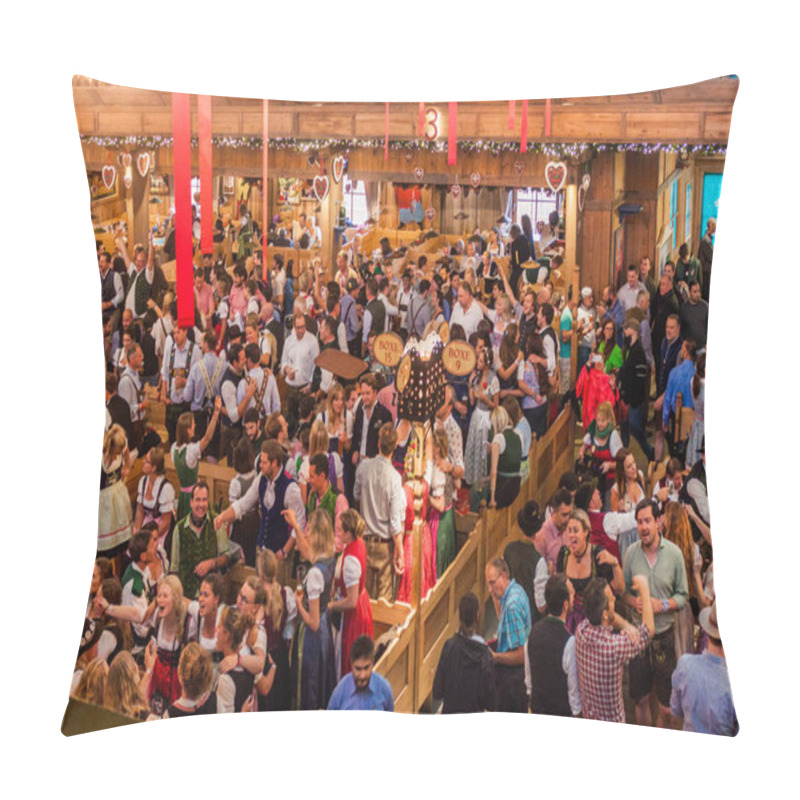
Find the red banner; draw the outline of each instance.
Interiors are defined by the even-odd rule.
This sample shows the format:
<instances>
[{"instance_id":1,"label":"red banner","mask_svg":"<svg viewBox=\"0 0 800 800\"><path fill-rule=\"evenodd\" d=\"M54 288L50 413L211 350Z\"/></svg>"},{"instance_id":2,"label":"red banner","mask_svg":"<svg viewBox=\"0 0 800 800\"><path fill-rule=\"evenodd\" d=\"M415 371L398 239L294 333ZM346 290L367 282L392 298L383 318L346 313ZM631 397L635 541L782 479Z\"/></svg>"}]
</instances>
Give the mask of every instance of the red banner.
<instances>
[{"instance_id":1,"label":"red banner","mask_svg":"<svg viewBox=\"0 0 800 800\"><path fill-rule=\"evenodd\" d=\"M513 130L515 126L515 115L516 101L511 100L513 101L509 101L508 118L508 129Z\"/></svg>"},{"instance_id":2,"label":"red banner","mask_svg":"<svg viewBox=\"0 0 800 800\"><path fill-rule=\"evenodd\" d=\"M424 114L425 116L424 107L425 106L424 102L419 102L418 121L418 135L422 136L424 132Z\"/></svg>"},{"instance_id":3,"label":"red banner","mask_svg":"<svg viewBox=\"0 0 800 800\"><path fill-rule=\"evenodd\" d=\"M269 100L264 100L264 107L263 133L264 139L263 150L261 154L261 184L263 188L261 195L261 206L263 210L261 216L261 239L262 243L261 264L261 276L266 282L267 278L267 232L269 228L269 184L267 180L267 175L269 164Z\"/></svg>"},{"instance_id":4,"label":"red banner","mask_svg":"<svg viewBox=\"0 0 800 800\"><path fill-rule=\"evenodd\" d=\"M447 162L448 166L455 165L457 156L457 102L450 102L448 105L448 139Z\"/></svg>"},{"instance_id":5,"label":"red banner","mask_svg":"<svg viewBox=\"0 0 800 800\"><path fill-rule=\"evenodd\" d=\"M202 254L213 253L213 192L212 153L211 96L198 95L197 100L198 116L199 172L200 182L201 234L200 249Z\"/></svg>"},{"instance_id":6,"label":"red banner","mask_svg":"<svg viewBox=\"0 0 800 800\"><path fill-rule=\"evenodd\" d=\"M388 101L385 105L385 131L384 154L384 160L388 162L389 154L389 105Z\"/></svg>"},{"instance_id":7,"label":"red banner","mask_svg":"<svg viewBox=\"0 0 800 800\"><path fill-rule=\"evenodd\" d=\"M172 123L174 144L173 151L173 166L175 209L176 287L178 314L178 326L194 326L194 310L192 226L191 177L191 124L190 95L181 93L172 93Z\"/></svg>"},{"instance_id":8,"label":"red banner","mask_svg":"<svg viewBox=\"0 0 800 800\"><path fill-rule=\"evenodd\" d=\"M548 98L546 101L545 118L545 137L551 137L551 99Z\"/></svg>"},{"instance_id":9,"label":"red banner","mask_svg":"<svg viewBox=\"0 0 800 800\"><path fill-rule=\"evenodd\" d=\"M528 100L522 100L521 138L520 153L527 153L528 123Z\"/></svg>"}]
</instances>

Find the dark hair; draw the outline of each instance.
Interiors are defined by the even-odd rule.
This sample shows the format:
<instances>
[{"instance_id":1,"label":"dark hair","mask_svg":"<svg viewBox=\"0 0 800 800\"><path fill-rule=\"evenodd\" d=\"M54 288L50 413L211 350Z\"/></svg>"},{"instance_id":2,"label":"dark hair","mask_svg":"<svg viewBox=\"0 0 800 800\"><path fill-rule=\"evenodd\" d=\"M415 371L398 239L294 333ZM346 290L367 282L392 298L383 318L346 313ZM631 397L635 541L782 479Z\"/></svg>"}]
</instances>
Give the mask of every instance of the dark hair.
<instances>
[{"instance_id":1,"label":"dark hair","mask_svg":"<svg viewBox=\"0 0 800 800\"><path fill-rule=\"evenodd\" d=\"M245 346L244 350L246 359L250 360L253 364L258 364L260 360L261 354L259 346L255 343L250 343Z\"/></svg>"},{"instance_id":2,"label":"dark hair","mask_svg":"<svg viewBox=\"0 0 800 800\"><path fill-rule=\"evenodd\" d=\"M509 323L506 327L503 333L499 349L499 356L501 365L504 369L508 369L515 360L519 352L519 345L517 341L518 333L518 327L517 323Z\"/></svg>"},{"instance_id":3,"label":"dark hair","mask_svg":"<svg viewBox=\"0 0 800 800\"><path fill-rule=\"evenodd\" d=\"M608 607L608 599L605 591L608 584L604 578L594 577L588 584L583 593L583 604L586 615L589 621L592 625L599 626L602 622L602 617L603 613Z\"/></svg>"},{"instance_id":4,"label":"dark hair","mask_svg":"<svg viewBox=\"0 0 800 800\"><path fill-rule=\"evenodd\" d=\"M279 253L275 253L273 256L273 261L279 268L283 268L284 262L284 258L283 254Z\"/></svg>"},{"instance_id":5,"label":"dark hair","mask_svg":"<svg viewBox=\"0 0 800 800\"><path fill-rule=\"evenodd\" d=\"M234 363L238 361L240 353L244 349L240 343L234 343L229 347L228 352L228 359L229 363Z\"/></svg>"},{"instance_id":6,"label":"dark hair","mask_svg":"<svg viewBox=\"0 0 800 800\"><path fill-rule=\"evenodd\" d=\"M338 321L334 317L330 316L326 316L322 322L323 326L327 329L328 333L335 338L336 338L338 330ZM332 298L329 294L328 300L329 302Z\"/></svg>"},{"instance_id":7,"label":"dark hair","mask_svg":"<svg viewBox=\"0 0 800 800\"><path fill-rule=\"evenodd\" d=\"M459 603L459 619L462 626L466 628L474 628L477 623L479 608L479 602L477 596L472 592L467 592L461 599Z\"/></svg>"},{"instance_id":8,"label":"dark hair","mask_svg":"<svg viewBox=\"0 0 800 800\"><path fill-rule=\"evenodd\" d=\"M326 299L326 311L330 316L333 312L336 305L339 301L339 296L329 292L329 293Z\"/></svg>"},{"instance_id":9,"label":"dark hair","mask_svg":"<svg viewBox=\"0 0 800 800\"><path fill-rule=\"evenodd\" d=\"M695 361L697 350L697 346L696 342L692 340L687 338L683 343L686 348L688 356L691 361Z\"/></svg>"},{"instance_id":10,"label":"dark hair","mask_svg":"<svg viewBox=\"0 0 800 800\"><path fill-rule=\"evenodd\" d=\"M220 597L225 585L225 580L219 572L209 572L202 578L201 583L209 585L213 595L216 597Z\"/></svg>"},{"instance_id":11,"label":"dark hair","mask_svg":"<svg viewBox=\"0 0 800 800\"><path fill-rule=\"evenodd\" d=\"M546 607L546 613L551 616L560 616L563 610L564 603L569 600L569 592L566 573L557 573L548 577L544 592Z\"/></svg>"},{"instance_id":12,"label":"dark hair","mask_svg":"<svg viewBox=\"0 0 800 800\"><path fill-rule=\"evenodd\" d=\"M681 259L685 258L689 255L689 251L688 244L684 242L680 245L679 250L679 256Z\"/></svg>"},{"instance_id":13,"label":"dark hair","mask_svg":"<svg viewBox=\"0 0 800 800\"><path fill-rule=\"evenodd\" d=\"M579 481L577 476L573 471L568 471L561 475L558 485L558 489L567 489L570 493L574 493L579 488Z\"/></svg>"},{"instance_id":14,"label":"dark hair","mask_svg":"<svg viewBox=\"0 0 800 800\"><path fill-rule=\"evenodd\" d=\"M301 420L307 418L313 411L315 406L315 402L313 397L309 395L303 395L300 399L298 406L298 413Z\"/></svg>"},{"instance_id":15,"label":"dark hair","mask_svg":"<svg viewBox=\"0 0 800 800\"><path fill-rule=\"evenodd\" d=\"M201 489L205 489L209 496L209 500L211 500L211 495L209 486L207 482L203 480L199 480L192 488L191 493L191 499L193 499L197 491Z\"/></svg>"},{"instance_id":16,"label":"dark hair","mask_svg":"<svg viewBox=\"0 0 800 800\"><path fill-rule=\"evenodd\" d=\"M263 442L261 450L262 456L266 456L269 462L277 461L282 465L284 456L282 447L281 446L276 439L268 439Z\"/></svg>"},{"instance_id":17,"label":"dark hair","mask_svg":"<svg viewBox=\"0 0 800 800\"><path fill-rule=\"evenodd\" d=\"M327 454L320 452L312 456L309 460L309 467L312 467L317 475L327 475L329 470L329 459Z\"/></svg>"},{"instance_id":18,"label":"dark hair","mask_svg":"<svg viewBox=\"0 0 800 800\"><path fill-rule=\"evenodd\" d=\"M216 347L217 339L215 330L209 329L203 335L203 340L210 350L214 350Z\"/></svg>"},{"instance_id":19,"label":"dark hair","mask_svg":"<svg viewBox=\"0 0 800 800\"><path fill-rule=\"evenodd\" d=\"M142 529L133 535L128 546L128 551L131 561L138 562L143 554L147 549L152 539L152 533Z\"/></svg>"},{"instance_id":20,"label":"dark hair","mask_svg":"<svg viewBox=\"0 0 800 800\"><path fill-rule=\"evenodd\" d=\"M118 383L116 375L112 372L106 372L106 390L108 393L113 395L117 390Z\"/></svg>"},{"instance_id":21,"label":"dark hair","mask_svg":"<svg viewBox=\"0 0 800 800\"><path fill-rule=\"evenodd\" d=\"M245 413L242 421L246 424L247 423L258 422L260 418L259 414L258 409L254 408L249 408Z\"/></svg>"},{"instance_id":22,"label":"dark hair","mask_svg":"<svg viewBox=\"0 0 800 800\"><path fill-rule=\"evenodd\" d=\"M359 385L368 385L373 391L377 391L377 385L375 375L372 373L364 373L359 379Z\"/></svg>"},{"instance_id":23,"label":"dark hair","mask_svg":"<svg viewBox=\"0 0 800 800\"><path fill-rule=\"evenodd\" d=\"M639 268L634 264L629 264L627 268L627 272L634 272L639 273Z\"/></svg>"},{"instance_id":24,"label":"dark hair","mask_svg":"<svg viewBox=\"0 0 800 800\"><path fill-rule=\"evenodd\" d=\"M366 289L372 297L377 297L379 290L379 286L377 280L374 278L370 278L366 285Z\"/></svg>"},{"instance_id":25,"label":"dark hair","mask_svg":"<svg viewBox=\"0 0 800 800\"><path fill-rule=\"evenodd\" d=\"M232 465L235 471L240 474L245 474L251 471L253 467L255 457L250 439L246 436L241 436L233 450Z\"/></svg>"},{"instance_id":26,"label":"dark hair","mask_svg":"<svg viewBox=\"0 0 800 800\"><path fill-rule=\"evenodd\" d=\"M242 278L247 280L247 271L244 263L240 262L234 267L233 274Z\"/></svg>"},{"instance_id":27,"label":"dark hair","mask_svg":"<svg viewBox=\"0 0 800 800\"><path fill-rule=\"evenodd\" d=\"M539 309L543 316L547 325L549 325L552 323L554 316L554 310L553 306L549 303L543 303Z\"/></svg>"},{"instance_id":28,"label":"dark hair","mask_svg":"<svg viewBox=\"0 0 800 800\"><path fill-rule=\"evenodd\" d=\"M550 501L550 505L553 510L557 510L560 506L565 505L570 506L573 502L571 492L564 488L559 488L554 493Z\"/></svg>"},{"instance_id":29,"label":"dark hair","mask_svg":"<svg viewBox=\"0 0 800 800\"><path fill-rule=\"evenodd\" d=\"M356 661L366 659L372 661L375 653L375 647L372 639L369 635L362 634L355 639L350 649L350 659L351 665Z\"/></svg>"},{"instance_id":30,"label":"dark hair","mask_svg":"<svg viewBox=\"0 0 800 800\"><path fill-rule=\"evenodd\" d=\"M418 291L420 295L424 294L426 292L430 289L430 280L424 279L420 281L418 287Z\"/></svg>"},{"instance_id":31,"label":"dark hair","mask_svg":"<svg viewBox=\"0 0 800 800\"><path fill-rule=\"evenodd\" d=\"M659 506L658 502L651 498L645 498L638 503L635 510L635 518L638 523L638 517L640 512L648 508L650 508L655 519L657 519L660 515Z\"/></svg>"},{"instance_id":32,"label":"dark hair","mask_svg":"<svg viewBox=\"0 0 800 800\"><path fill-rule=\"evenodd\" d=\"M462 325L456 323L451 325L450 330L450 341L466 341L466 335Z\"/></svg>"}]
</instances>

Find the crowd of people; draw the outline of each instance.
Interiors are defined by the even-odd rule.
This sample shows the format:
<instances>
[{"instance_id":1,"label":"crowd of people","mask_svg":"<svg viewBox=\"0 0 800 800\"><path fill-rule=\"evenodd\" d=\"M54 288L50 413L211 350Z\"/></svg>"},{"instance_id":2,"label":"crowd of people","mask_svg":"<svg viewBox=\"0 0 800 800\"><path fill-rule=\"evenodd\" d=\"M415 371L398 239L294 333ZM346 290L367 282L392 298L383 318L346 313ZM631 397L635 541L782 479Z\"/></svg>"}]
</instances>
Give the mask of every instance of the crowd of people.
<instances>
[{"instance_id":1,"label":"crowd of people","mask_svg":"<svg viewBox=\"0 0 800 800\"><path fill-rule=\"evenodd\" d=\"M152 240L129 251L121 235L115 253L98 250L107 372L98 549L73 687L74 696L141 719L229 711L393 707L391 688L376 671L370 599L410 601L414 507L411 467L415 447L424 447L421 584L423 597L457 556L455 513L511 506L532 469L527 455L566 403L573 403L584 436L574 470L564 476L546 510L529 502L518 519L523 536L485 568L497 634L487 645L482 636L492 624L474 594L460 598L460 631L444 647L433 687L445 713L488 709L570 715L624 721L622 668L629 663L624 697L641 725L650 722L651 699L660 723L731 733L736 719L721 708L730 695L714 605L711 539L704 466L703 407L707 302L701 298L702 265L682 247L677 265L667 264L656 287L649 258L629 267L618 286L605 286L597 304L591 286L575 298L556 291L548 272L561 261L541 259L527 219L504 239L497 229L414 261L390 252L362 254L355 240L339 251L331 276L318 260L295 274L293 262L256 247L229 270L206 252L194 272L195 324L179 325L176 302L159 270ZM410 421L400 418L393 373L375 358L374 339L386 331L419 338L447 320L451 339L469 342L476 351L476 369L468 376L450 376L424 446L414 441ZM203 461L231 467L228 498L214 497L199 472ZM337 375L335 352L363 358L364 370L354 381ZM674 434L679 402L696 412L689 440ZM643 473L652 462L665 462L666 473L649 497ZM149 384L164 407L164 430L151 425ZM141 470L133 504L125 480L135 467ZM316 361L326 350L335 351L324 369ZM577 348L577 374L571 376L572 348ZM167 455L178 478L167 479ZM509 269L497 264L506 249Z\"/></svg>"}]
</instances>

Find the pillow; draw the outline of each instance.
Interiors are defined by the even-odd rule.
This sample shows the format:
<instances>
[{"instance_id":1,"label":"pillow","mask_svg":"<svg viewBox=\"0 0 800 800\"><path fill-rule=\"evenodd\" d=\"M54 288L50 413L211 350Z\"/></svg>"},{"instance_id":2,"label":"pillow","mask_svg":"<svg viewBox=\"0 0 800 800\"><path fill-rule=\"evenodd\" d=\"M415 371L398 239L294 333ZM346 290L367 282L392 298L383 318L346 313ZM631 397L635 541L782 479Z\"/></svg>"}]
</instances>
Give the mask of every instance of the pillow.
<instances>
[{"instance_id":1,"label":"pillow","mask_svg":"<svg viewBox=\"0 0 800 800\"><path fill-rule=\"evenodd\" d=\"M148 92L76 77L73 85L100 268L106 395L96 560L63 730L67 734L164 717L262 710L372 708L409 712L501 710L655 724L733 736L737 730L715 601L704 439L705 351L716 218L736 77L616 98L426 104L308 104ZM426 423L438 419L425 450Z\"/></svg>"}]
</instances>

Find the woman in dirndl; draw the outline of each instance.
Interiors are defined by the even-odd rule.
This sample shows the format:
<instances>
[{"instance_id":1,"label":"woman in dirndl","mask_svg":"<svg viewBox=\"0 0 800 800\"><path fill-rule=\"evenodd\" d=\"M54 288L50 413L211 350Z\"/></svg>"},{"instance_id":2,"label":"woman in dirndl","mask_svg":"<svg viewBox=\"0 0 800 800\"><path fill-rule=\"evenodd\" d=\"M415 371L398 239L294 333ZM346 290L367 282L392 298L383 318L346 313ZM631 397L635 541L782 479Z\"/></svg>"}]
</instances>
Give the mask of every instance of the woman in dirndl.
<instances>
[{"instance_id":1,"label":"woman in dirndl","mask_svg":"<svg viewBox=\"0 0 800 800\"><path fill-rule=\"evenodd\" d=\"M441 428L433 432L433 456L431 467L429 498L430 507L429 520L432 542L435 542L436 577L440 578L454 559L456 554L455 527L453 512L453 499L455 495L455 487L451 468L448 472L443 469L443 464L448 461L448 441L446 432Z\"/></svg>"},{"instance_id":2,"label":"woman in dirndl","mask_svg":"<svg viewBox=\"0 0 800 800\"><path fill-rule=\"evenodd\" d=\"M130 463L127 439L123 428L115 423L105 434L102 454L98 525L98 539L97 550L98 554L109 558L118 566L122 554L133 531L133 513L129 495L124 479L130 469Z\"/></svg>"}]
</instances>

